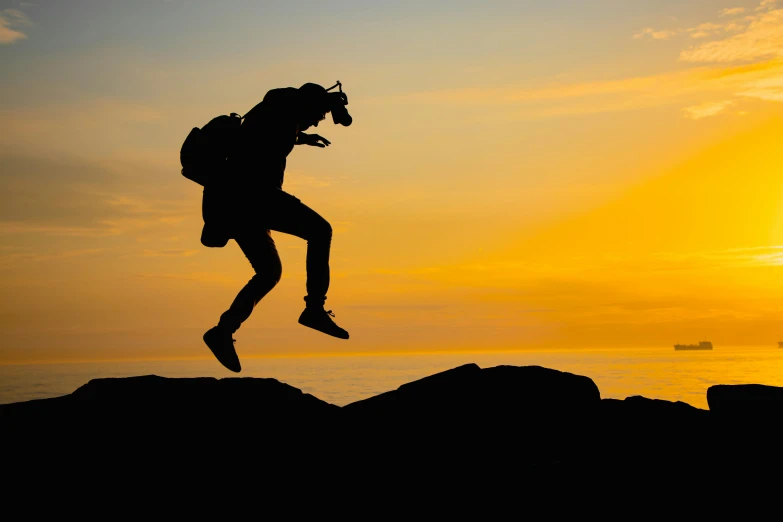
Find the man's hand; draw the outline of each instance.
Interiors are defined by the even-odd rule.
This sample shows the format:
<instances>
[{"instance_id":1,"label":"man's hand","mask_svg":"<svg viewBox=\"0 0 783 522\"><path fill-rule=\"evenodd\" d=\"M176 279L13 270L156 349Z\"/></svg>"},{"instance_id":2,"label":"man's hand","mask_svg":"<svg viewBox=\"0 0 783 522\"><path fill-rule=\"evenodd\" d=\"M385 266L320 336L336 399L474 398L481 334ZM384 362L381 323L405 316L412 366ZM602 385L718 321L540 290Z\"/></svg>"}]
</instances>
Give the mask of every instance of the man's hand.
<instances>
[{"instance_id":1,"label":"man's hand","mask_svg":"<svg viewBox=\"0 0 783 522\"><path fill-rule=\"evenodd\" d=\"M315 134L307 134L300 132L297 139L297 144L303 144L323 148L330 145L330 141L319 135Z\"/></svg>"}]
</instances>

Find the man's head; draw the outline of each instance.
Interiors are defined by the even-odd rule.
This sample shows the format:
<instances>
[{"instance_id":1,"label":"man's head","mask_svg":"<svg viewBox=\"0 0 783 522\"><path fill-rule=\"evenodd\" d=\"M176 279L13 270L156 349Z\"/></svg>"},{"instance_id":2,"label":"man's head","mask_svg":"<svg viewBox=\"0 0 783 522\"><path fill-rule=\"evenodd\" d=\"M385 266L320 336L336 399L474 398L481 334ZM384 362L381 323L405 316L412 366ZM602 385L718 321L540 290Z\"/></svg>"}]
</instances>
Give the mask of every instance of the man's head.
<instances>
[{"instance_id":1,"label":"man's head","mask_svg":"<svg viewBox=\"0 0 783 522\"><path fill-rule=\"evenodd\" d=\"M319 122L325 118L326 113L330 112L331 108L331 101L328 93L325 88L317 84L311 83L306 83L298 89L300 95L299 118L300 130L305 130L311 126L317 126Z\"/></svg>"}]
</instances>

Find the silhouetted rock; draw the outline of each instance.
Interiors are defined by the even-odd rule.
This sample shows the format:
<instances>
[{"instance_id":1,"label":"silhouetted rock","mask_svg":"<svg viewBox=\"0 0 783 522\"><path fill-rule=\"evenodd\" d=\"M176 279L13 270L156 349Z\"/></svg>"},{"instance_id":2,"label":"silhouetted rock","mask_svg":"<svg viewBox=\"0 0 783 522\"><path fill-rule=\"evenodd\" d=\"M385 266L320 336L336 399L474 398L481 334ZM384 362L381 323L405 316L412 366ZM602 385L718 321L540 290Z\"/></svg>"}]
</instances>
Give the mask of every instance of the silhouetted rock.
<instances>
[{"instance_id":1,"label":"silhouetted rock","mask_svg":"<svg viewBox=\"0 0 783 522\"><path fill-rule=\"evenodd\" d=\"M362 418L397 422L405 418L415 417L425 421L456 415L488 415L503 414L514 417L528 413L541 414L575 412L596 405L600 399L600 393L593 381L589 378L535 366L522 367L504 366L482 369L475 364L470 364L439 373L401 386L396 390L347 405L343 409L351 418Z\"/></svg>"},{"instance_id":2,"label":"silhouetted rock","mask_svg":"<svg viewBox=\"0 0 783 522\"><path fill-rule=\"evenodd\" d=\"M0 435L18 438L37 438L44 434L81 446L88 444L103 444L109 441L131 441L136 445L178 442L183 446L200 444L206 441L283 438L293 433L329 422L340 409L275 379L237 378L166 378L155 376L94 379L67 396L0 406Z\"/></svg>"},{"instance_id":3,"label":"silhouetted rock","mask_svg":"<svg viewBox=\"0 0 783 522\"><path fill-rule=\"evenodd\" d=\"M687 422L696 422L709 418L709 411L700 409L680 401L674 402L656 399L651 399L640 396L632 396L623 400L611 399L603 399L602 404L602 409L611 416L621 417L627 420L639 421L656 425L662 421Z\"/></svg>"},{"instance_id":4,"label":"silhouetted rock","mask_svg":"<svg viewBox=\"0 0 783 522\"><path fill-rule=\"evenodd\" d=\"M738 415L777 423L783 398L780 388L757 386L716 386L709 389L710 412L683 403L632 397L623 400L603 399L592 379L546 368L501 366L483 369L471 363L406 384L395 390L339 408L273 379L235 378L168 379L155 376L92 380L68 396L0 406L0 438L7 449L4 465L17 459L28 469L33 458L40 466L73 469L87 465L104 469L161 465L199 475L201 468L244 467L272 480L294 480L303 473L321 483L333 483L335 473L345 472L352 481L369 483L402 476L409 487L427 488L432 482L502 486L508 475L546 487L582 488L599 480L616 486L654 476L678 474L706 482L717 473L752 471L761 464L783 463L776 439L778 431L756 422L737 421Z\"/></svg>"},{"instance_id":5,"label":"silhouetted rock","mask_svg":"<svg viewBox=\"0 0 783 522\"><path fill-rule=\"evenodd\" d=\"M752 385L721 385L711 386L707 392L708 403L715 420L716 427L715 434L725 442L732 451L724 452L725 458L736 468L744 465L748 471L754 471L755 465L747 469L748 463L763 463L767 467L783 465L783 447L780 443L780 427L783 422L783 388L751 384Z\"/></svg>"},{"instance_id":6,"label":"silhouetted rock","mask_svg":"<svg viewBox=\"0 0 783 522\"><path fill-rule=\"evenodd\" d=\"M783 421L783 387L777 387L754 384L746 385L719 385L711 386L707 391L707 398L710 410L721 416L736 416L761 418L774 418L776 422Z\"/></svg>"},{"instance_id":7,"label":"silhouetted rock","mask_svg":"<svg viewBox=\"0 0 783 522\"><path fill-rule=\"evenodd\" d=\"M388 466L402 466L420 459L438 463L439 468L448 469L454 456L469 448L481 448L484 459L469 463L474 473L481 473L498 459L503 459L509 466L551 462L574 451L581 451L581 441L566 442L574 431L583 429L589 417L600 402L599 390L590 378L535 366L523 367L501 366L483 369L474 364L469 364L402 385L398 389L343 407L344 426L365 454L381 454ZM468 464L460 460L462 473Z\"/></svg>"},{"instance_id":8,"label":"silhouetted rock","mask_svg":"<svg viewBox=\"0 0 783 522\"><path fill-rule=\"evenodd\" d=\"M653 469L664 474L667 468L688 463L688 467L698 467L701 472L714 454L714 439L709 411L696 408L684 402L676 402L633 396L623 400L605 399L601 402L600 414L596 416L597 426L593 444L597 453L584 457L594 465L607 465L619 472L631 473L633 469L643 469L650 473Z\"/></svg>"}]
</instances>

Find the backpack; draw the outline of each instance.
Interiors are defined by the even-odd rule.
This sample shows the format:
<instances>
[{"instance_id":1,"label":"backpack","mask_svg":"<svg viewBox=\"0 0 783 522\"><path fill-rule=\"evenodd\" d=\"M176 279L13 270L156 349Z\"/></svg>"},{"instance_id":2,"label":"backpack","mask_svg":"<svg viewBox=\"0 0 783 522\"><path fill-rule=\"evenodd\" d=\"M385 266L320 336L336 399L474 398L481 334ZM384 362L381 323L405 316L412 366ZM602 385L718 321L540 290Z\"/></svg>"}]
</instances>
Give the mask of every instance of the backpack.
<instances>
[{"instance_id":1,"label":"backpack","mask_svg":"<svg viewBox=\"0 0 783 522\"><path fill-rule=\"evenodd\" d=\"M182 168L181 172L184 177L205 187L209 180L219 176L231 151L233 144L237 141L242 119L238 114L232 113L228 115L222 115L214 118L201 128L195 127L190 131L183 144L180 153L180 157Z\"/></svg>"},{"instance_id":2,"label":"backpack","mask_svg":"<svg viewBox=\"0 0 783 522\"><path fill-rule=\"evenodd\" d=\"M242 119L236 112L229 115L222 115L214 118L201 128L196 127L192 129L184 141L180 153L182 169L181 173L186 178L205 187L208 183L221 175L233 146L238 140ZM221 227L214 224L205 222L201 237L201 242L204 246L218 248L225 246L229 239Z\"/></svg>"}]
</instances>

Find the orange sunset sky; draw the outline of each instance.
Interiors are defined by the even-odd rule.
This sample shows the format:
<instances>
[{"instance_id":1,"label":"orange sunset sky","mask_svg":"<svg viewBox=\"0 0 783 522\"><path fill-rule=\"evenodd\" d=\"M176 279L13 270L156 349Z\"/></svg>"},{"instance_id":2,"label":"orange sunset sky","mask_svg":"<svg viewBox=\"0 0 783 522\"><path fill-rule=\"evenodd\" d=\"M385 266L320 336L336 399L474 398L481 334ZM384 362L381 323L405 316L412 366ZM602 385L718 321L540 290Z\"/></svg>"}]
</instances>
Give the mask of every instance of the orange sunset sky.
<instances>
[{"instance_id":1,"label":"orange sunset sky","mask_svg":"<svg viewBox=\"0 0 783 522\"><path fill-rule=\"evenodd\" d=\"M48 1L0 4L0 362L212 357L201 340L253 272L235 242L220 250L201 246L201 187L180 176L179 149L189 130L220 114L247 112L269 89L315 82L327 86L342 81L354 123L346 129L326 121L316 130L333 142L329 148L297 147L289 157L284 188L333 223L332 282L326 306L352 335L348 342L331 338L296 324L303 305L305 242L274 233L283 263L283 279L236 334L239 357L258 355L660 346L709 339L716 345L773 345L783 338L783 1L714 0L499 2L364 2Z\"/></svg>"}]
</instances>

